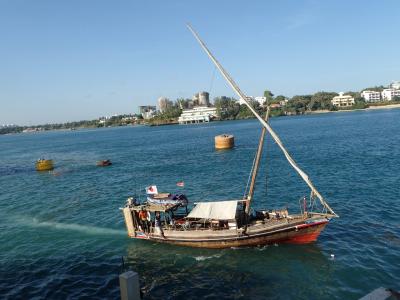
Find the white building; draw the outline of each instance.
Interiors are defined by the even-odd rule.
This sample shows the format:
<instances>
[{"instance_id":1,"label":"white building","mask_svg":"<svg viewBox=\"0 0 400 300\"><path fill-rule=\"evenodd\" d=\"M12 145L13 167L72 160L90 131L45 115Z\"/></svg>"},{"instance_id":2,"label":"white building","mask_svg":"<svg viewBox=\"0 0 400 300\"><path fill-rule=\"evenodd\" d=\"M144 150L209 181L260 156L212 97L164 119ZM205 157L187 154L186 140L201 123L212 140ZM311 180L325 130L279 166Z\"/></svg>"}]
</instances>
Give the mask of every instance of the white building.
<instances>
[{"instance_id":1,"label":"white building","mask_svg":"<svg viewBox=\"0 0 400 300\"><path fill-rule=\"evenodd\" d=\"M379 102L381 99L381 93L379 92L366 90L362 92L361 95L365 100L367 102Z\"/></svg>"},{"instance_id":2,"label":"white building","mask_svg":"<svg viewBox=\"0 0 400 300\"><path fill-rule=\"evenodd\" d=\"M240 105L245 104L245 101L241 98L240 97L239 102ZM254 100L253 97L250 96L249 98L248 96L246 100L249 101L253 101Z\"/></svg>"},{"instance_id":3,"label":"white building","mask_svg":"<svg viewBox=\"0 0 400 300\"><path fill-rule=\"evenodd\" d=\"M217 117L217 112L215 107L208 107L200 106L198 107L194 107L193 109L183 110L181 115L178 119L179 124L184 124L197 123L208 122L214 118Z\"/></svg>"},{"instance_id":4,"label":"white building","mask_svg":"<svg viewBox=\"0 0 400 300\"><path fill-rule=\"evenodd\" d=\"M386 101L390 101L393 100L394 97L400 97L400 90L396 89L384 89L381 94L382 94L382 99Z\"/></svg>"},{"instance_id":5,"label":"white building","mask_svg":"<svg viewBox=\"0 0 400 300\"><path fill-rule=\"evenodd\" d=\"M254 97L255 102L256 100L262 107L266 102L267 101L266 97L257 96L259 97Z\"/></svg>"},{"instance_id":6,"label":"white building","mask_svg":"<svg viewBox=\"0 0 400 300\"><path fill-rule=\"evenodd\" d=\"M348 95L344 95L344 93L342 92L338 94L340 95L339 96L335 96L331 101L331 102L334 106L341 107L347 107L351 106L355 104L354 98L352 96Z\"/></svg>"},{"instance_id":7,"label":"white building","mask_svg":"<svg viewBox=\"0 0 400 300\"><path fill-rule=\"evenodd\" d=\"M259 96L255 97L250 96L246 98L248 99L246 100L250 101L254 101L258 102L261 106L265 104L267 99L266 98L266 97ZM240 98L239 101L239 103L240 105L245 104L244 100Z\"/></svg>"},{"instance_id":8,"label":"white building","mask_svg":"<svg viewBox=\"0 0 400 300\"><path fill-rule=\"evenodd\" d=\"M287 104L289 100L288 99L284 99L286 100L279 101L279 103L282 107L286 105L287 105Z\"/></svg>"},{"instance_id":9,"label":"white building","mask_svg":"<svg viewBox=\"0 0 400 300\"><path fill-rule=\"evenodd\" d=\"M139 112L142 116L144 119L148 119L153 118L156 114L157 113L156 106L147 105L145 106L139 106Z\"/></svg>"},{"instance_id":10,"label":"white building","mask_svg":"<svg viewBox=\"0 0 400 300\"><path fill-rule=\"evenodd\" d=\"M394 81L390 84L390 88L395 89L400 89L400 81Z\"/></svg>"}]
</instances>

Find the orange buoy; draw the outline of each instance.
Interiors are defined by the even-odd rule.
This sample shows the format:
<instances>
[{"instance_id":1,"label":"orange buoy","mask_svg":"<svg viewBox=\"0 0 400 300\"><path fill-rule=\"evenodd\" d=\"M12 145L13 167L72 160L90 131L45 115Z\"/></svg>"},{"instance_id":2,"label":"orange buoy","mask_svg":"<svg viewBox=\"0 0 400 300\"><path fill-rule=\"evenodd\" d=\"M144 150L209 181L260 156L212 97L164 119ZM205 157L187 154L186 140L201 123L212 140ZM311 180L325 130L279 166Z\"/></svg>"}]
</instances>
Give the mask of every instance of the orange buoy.
<instances>
[{"instance_id":1,"label":"orange buoy","mask_svg":"<svg viewBox=\"0 0 400 300\"><path fill-rule=\"evenodd\" d=\"M53 160L41 159L40 159L36 161L36 170L39 171L49 171L54 169L54 167Z\"/></svg>"},{"instance_id":2,"label":"orange buoy","mask_svg":"<svg viewBox=\"0 0 400 300\"><path fill-rule=\"evenodd\" d=\"M227 134L223 134L221 135L215 136L215 147L217 150L226 149L230 149L234 147L234 136L232 135Z\"/></svg>"}]
</instances>

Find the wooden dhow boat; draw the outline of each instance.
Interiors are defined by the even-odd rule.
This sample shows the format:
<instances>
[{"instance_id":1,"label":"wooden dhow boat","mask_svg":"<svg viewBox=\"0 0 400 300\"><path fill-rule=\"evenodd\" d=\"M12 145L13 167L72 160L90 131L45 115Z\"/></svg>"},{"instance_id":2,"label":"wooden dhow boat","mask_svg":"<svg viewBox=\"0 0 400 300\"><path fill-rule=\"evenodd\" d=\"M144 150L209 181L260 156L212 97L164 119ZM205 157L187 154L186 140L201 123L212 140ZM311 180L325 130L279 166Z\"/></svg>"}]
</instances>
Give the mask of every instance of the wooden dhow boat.
<instances>
[{"instance_id":1,"label":"wooden dhow boat","mask_svg":"<svg viewBox=\"0 0 400 300\"><path fill-rule=\"evenodd\" d=\"M338 216L332 209L315 187L307 175L296 163L290 155L275 132L268 123L269 107L265 119L260 116L249 103L246 96L212 54L190 25L187 25L189 29L232 88L248 107L263 126L261 135L251 173L251 180L249 188L243 199L212 202L197 202L192 209L188 211L188 202L168 203L157 203L149 201L139 205L133 198L129 198L125 206L121 208L129 237L163 243L185 246L205 248L221 248L255 246L279 243L307 243L314 242L331 219ZM267 131L282 151L289 163L311 189L309 200L305 196L300 205L300 212L296 214L290 214L287 209L272 210L262 209L251 212L251 207L259 165L263 149L264 138ZM156 193L152 198L158 198Z\"/></svg>"}]
</instances>

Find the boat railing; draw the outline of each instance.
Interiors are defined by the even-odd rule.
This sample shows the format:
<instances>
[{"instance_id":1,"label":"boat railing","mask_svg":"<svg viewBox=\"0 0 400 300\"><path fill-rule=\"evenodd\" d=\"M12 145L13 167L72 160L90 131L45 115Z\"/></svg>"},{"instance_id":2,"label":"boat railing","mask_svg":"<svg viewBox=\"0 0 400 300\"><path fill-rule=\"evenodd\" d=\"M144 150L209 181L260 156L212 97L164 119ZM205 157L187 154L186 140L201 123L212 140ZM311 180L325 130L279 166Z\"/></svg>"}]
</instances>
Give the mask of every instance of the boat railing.
<instances>
[{"instance_id":1,"label":"boat railing","mask_svg":"<svg viewBox=\"0 0 400 300\"><path fill-rule=\"evenodd\" d=\"M237 223L230 222L227 220L191 220L185 219L185 222L173 222L172 224L164 222L162 222L162 229L169 231L202 231L209 230L216 231L223 230L234 229L238 228Z\"/></svg>"}]
</instances>

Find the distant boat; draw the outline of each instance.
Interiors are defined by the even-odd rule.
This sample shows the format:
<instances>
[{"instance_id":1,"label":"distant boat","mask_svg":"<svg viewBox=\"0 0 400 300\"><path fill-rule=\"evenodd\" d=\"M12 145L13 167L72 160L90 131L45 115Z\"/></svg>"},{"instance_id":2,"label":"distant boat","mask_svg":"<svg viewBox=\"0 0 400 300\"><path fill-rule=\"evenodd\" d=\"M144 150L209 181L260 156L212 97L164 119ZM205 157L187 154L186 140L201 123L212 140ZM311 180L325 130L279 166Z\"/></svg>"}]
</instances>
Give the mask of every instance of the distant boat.
<instances>
[{"instance_id":1,"label":"distant boat","mask_svg":"<svg viewBox=\"0 0 400 300\"><path fill-rule=\"evenodd\" d=\"M54 165L53 160L41 159L40 159L36 161L36 170L39 171L47 171L52 170L54 169Z\"/></svg>"},{"instance_id":2,"label":"distant boat","mask_svg":"<svg viewBox=\"0 0 400 300\"><path fill-rule=\"evenodd\" d=\"M112 163L108 158L107 160L103 160L97 161L96 165L98 166L105 167L103 166L108 166L112 165Z\"/></svg>"},{"instance_id":3,"label":"distant boat","mask_svg":"<svg viewBox=\"0 0 400 300\"><path fill-rule=\"evenodd\" d=\"M191 211L187 211L187 203L165 203L161 205L148 200L146 204L138 204L130 198L122 209L129 237L177 245L204 248L225 248L262 245L278 243L308 243L316 241L320 233L332 218L338 217L315 187L305 172L301 170L285 148L277 135L268 123L269 108L268 108L265 120L257 113L247 100L248 98L240 89L211 53L192 28L188 26L198 41L233 89L241 98L263 126L261 135L249 179L249 187L246 191L243 199L212 202L197 202ZM257 175L262 154L266 132L267 131L282 151L289 163L310 188L310 198L302 197L299 201L299 213L290 214L287 208L275 209L261 209L251 213L251 208ZM153 199L158 193L156 187L151 185L146 191L154 194Z\"/></svg>"}]
</instances>

